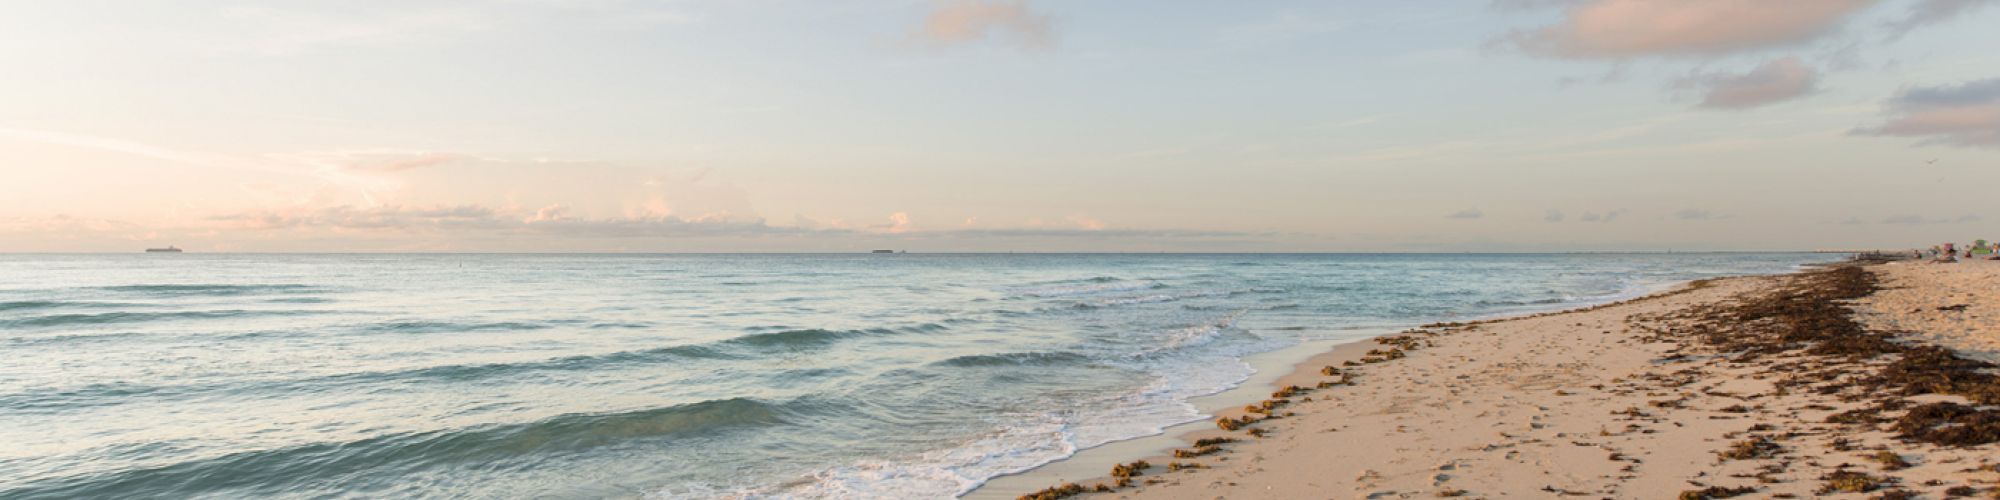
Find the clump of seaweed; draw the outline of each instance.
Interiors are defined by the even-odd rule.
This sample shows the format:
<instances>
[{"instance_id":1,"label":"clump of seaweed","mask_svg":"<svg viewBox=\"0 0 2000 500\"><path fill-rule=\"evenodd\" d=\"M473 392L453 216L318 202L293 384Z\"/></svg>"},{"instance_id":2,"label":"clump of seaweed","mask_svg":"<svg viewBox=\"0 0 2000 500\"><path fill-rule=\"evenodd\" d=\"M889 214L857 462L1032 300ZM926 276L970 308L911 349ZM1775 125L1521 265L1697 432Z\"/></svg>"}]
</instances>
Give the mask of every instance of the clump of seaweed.
<instances>
[{"instance_id":1,"label":"clump of seaweed","mask_svg":"<svg viewBox=\"0 0 2000 500\"><path fill-rule=\"evenodd\" d=\"M1983 361L1962 358L1947 349L1933 346L1910 347L1900 358L1883 369L1878 379L1874 383L1899 389L1904 395L1937 394L1959 395L1981 405L2000 405L2000 376L1991 372L2000 367Z\"/></svg>"},{"instance_id":2,"label":"clump of seaweed","mask_svg":"<svg viewBox=\"0 0 2000 500\"><path fill-rule=\"evenodd\" d=\"M1073 483L1064 483L1060 485L1048 488L1032 493L1020 496L1016 500L1056 500L1082 494L1087 491L1083 486ZM1098 487L1104 488L1103 484Z\"/></svg>"},{"instance_id":3,"label":"clump of seaweed","mask_svg":"<svg viewBox=\"0 0 2000 500\"><path fill-rule=\"evenodd\" d=\"M1907 468L1912 465L1899 454L1886 450L1882 450L1867 456L1866 459L1882 465L1884 470L1893 471Z\"/></svg>"},{"instance_id":4,"label":"clump of seaweed","mask_svg":"<svg viewBox=\"0 0 2000 500\"><path fill-rule=\"evenodd\" d=\"M1191 469L1205 469L1209 467L1200 463L1175 461L1168 464L1169 471L1177 471Z\"/></svg>"},{"instance_id":5,"label":"clump of seaweed","mask_svg":"<svg viewBox=\"0 0 2000 500\"><path fill-rule=\"evenodd\" d=\"M1123 464L1115 465L1111 470L1111 475L1116 481L1116 486L1122 488L1132 484L1132 478L1143 475L1143 471L1152 465L1142 459L1128 464Z\"/></svg>"},{"instance_id":6,"label":"clump of seaweed","mask_svg":"<svg viewBox=\"0 0 2000 500\"><path fill-rule=\"evenodd\" d=\"M1823 477L1824 483L1818 492L1822 494L1833 493L1863 493L1877 490L1890 481L1889 479L1858 472L1843 470L1838 470Z\"/></svg>"},{"instance_id":7,"label":"clump of seaweed","mask_svg":"<svg viewBox=\"0 0 2000 500\"><path fill-rule=\"evenodd\" d=\"M1767 438L1759 436L1751 439L1735 442L1727 449L1716 453L1720 458L1726 460L1744 460L1770 458L1783 451L1782 447Z\"/></svg>"},{"instance_id":8,"label":"clump of seaweed","mask_svg":"<svg viewBox=\"0 0 2000 500\"><path fill-rule=\"evenodd\" d=\"M1950 402L1939 402L1914 407L1897 420L1894 426L1899 438L1945 446L1968 447L2000 442L2000 411L1989 410Z\"/></svg>"},{"instance_id":9,"label":"clump of seaweed","mask_svg":"<svg viewBox=\"0 0 2000 500\"><path fill-rule=\"evenodd\" d=\"M1204 447L1236 442L1236 439L1227 437L1217 437L1213 438L1205 438L1199 439L1194 442L1194 446L1199 447Z\"/></svg>"},{"instance_id":10,"label":"clump of seaweed","mask_svg":"<svg viewBox=\"0 0 2000 500\"><path fill-rule=\"evenodd\" d=\"M1258 420L1247 417L1240 418L1220 417L1215 420L1217 427L1226 431L1233 431L1241 429L1257 422Z\"/></svg>"},{"instance_id":11,"label":"clump of seaweed","mask_svg":"<svg viewBox=\"0 0 2000 500\"><path fill-rule=\"evenodd\" d=\"M1202 446L1192 449L1176 449L1173 453L1174 458L1194 458L1221 452L1221 447L1211 445L1209 446Z\"/></svg>"},{"instance_id":12,"label":"clump of seaweed","mask_svg":"<svg viewBox=\"0 0 2000 500\"><path fill-rule=\"evenodd\" d=\"M1677 496L1681 500L1699 500L1729 498L1755 493L1758 489L1752 486L1732 487L1711 486L1698 490L1684 490Z\"/></svg>"},{"instance_id":13,"label":"clump of seaweed","mask_svg":"<svg viewBox=\"0 0 2000 500\"><path fill-rule=\"evenodd\" d=\"M1871 500L1913 500L1919 497L1917 494L1909 490L1901 489L1893 489L1882 492L1882 494L1871 497Z\"/></svg>"}]
</instances>

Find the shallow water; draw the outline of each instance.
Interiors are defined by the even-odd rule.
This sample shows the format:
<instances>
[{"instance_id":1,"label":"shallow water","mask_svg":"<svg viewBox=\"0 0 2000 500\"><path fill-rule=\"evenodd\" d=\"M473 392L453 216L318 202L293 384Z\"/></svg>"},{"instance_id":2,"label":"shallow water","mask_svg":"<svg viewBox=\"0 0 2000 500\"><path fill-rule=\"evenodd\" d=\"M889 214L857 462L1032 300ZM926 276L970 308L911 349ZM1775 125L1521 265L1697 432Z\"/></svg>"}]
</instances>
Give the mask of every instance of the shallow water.
<instances>
[{"instance_id":1,"label":"shallow water","mask_svg":"<svg viewBox=\"0 0 2000 500\"><path fill-rule=\"evenodd\" d=\"M0 444L0 498L475 497L945 497L965 492L989 478L1202 417L1187 400L1231 387L1251 374L1242 357L1308 341L1351 338L1379 328L1557 308L1622 298L1687 279L1783 271L1834 256L1809 254L1449 255L0 255Z\"/></svg>"}]
</instances>

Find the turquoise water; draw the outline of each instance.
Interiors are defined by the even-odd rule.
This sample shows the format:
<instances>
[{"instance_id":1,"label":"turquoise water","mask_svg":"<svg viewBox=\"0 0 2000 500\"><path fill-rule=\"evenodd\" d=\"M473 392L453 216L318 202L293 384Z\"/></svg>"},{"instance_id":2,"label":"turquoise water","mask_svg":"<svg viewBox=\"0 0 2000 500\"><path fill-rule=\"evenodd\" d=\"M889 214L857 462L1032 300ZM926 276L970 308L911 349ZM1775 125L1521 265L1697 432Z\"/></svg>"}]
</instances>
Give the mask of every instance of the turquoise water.
<instances>
[{"instance_id":1,"label":"turquoise water","mask_svg":"<svg viewBox=\"0 0 2000 500\"><path fill-rule=\"evenodd\" d=\"M1556 308L1628 297L1680 281L1711 276L1780 272L1833 256L1805 254L1502 255L0 255L0 475L0 498L647 497L950 497L996 475L1023 470L1086 448L1202 418L1186 400L1230 388L1251 374L1242 357L1315 340L1354 338L1372 329Z\"/></svg>"}]
</instances>

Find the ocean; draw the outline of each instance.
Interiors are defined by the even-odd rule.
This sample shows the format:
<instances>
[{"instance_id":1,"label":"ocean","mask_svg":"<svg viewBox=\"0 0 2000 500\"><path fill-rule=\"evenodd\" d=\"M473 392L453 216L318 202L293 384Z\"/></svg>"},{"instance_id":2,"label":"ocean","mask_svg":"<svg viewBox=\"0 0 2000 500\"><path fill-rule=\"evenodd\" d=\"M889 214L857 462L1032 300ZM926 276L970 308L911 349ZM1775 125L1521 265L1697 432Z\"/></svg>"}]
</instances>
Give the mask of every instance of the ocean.
<instances>
[{"instance_id":1,"label":"ocean","mask_svg":"<svg viewBox=\"0 0 2000 500\"><path fill-rule=\"evenodd\" d=\"M941 255L272 255L268 254L0 254L0 498L943 498L962 494L996 476L1027 470L1094 446L1151 434L1204 416L1188 400L1235 387L1253 374L1245 357L1311 342L1354 339L1420 324L1559 309L1629 298L1695 278L1781 272L1839 257L1825 254Z\"/></svg>"}]
</instances>

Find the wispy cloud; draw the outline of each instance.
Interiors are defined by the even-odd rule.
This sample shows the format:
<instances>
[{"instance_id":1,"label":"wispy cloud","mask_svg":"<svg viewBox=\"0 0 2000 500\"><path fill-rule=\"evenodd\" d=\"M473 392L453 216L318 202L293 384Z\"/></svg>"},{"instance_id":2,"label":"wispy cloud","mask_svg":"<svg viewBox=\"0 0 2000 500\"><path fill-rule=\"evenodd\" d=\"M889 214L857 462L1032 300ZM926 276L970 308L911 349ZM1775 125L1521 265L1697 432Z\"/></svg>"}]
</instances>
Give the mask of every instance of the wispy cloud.
<instances>
[{"instance_id":1,"label":"wispy cloud","mask_svg":"<svg viewBox=\"0 0 2000 500\"><path fill-rule=\"evenodd\" d=\"M1888 216L1881 220L1881 224L1904 225L1958 224L1977 222L1983 219L1979 216L1974 214L1967 214L1954 217L1930 217L1913 214Z\"/></svg>"},{"instance_id":2,"label":"wispy cloud","mask_svg":"<svg viewBox=\"0 0 2000 500\"><path fill-rule=\"evenodd\" d=\"M1034 11L1027 0L936 0L931 11L920 26L910 36L911 40L927 45L938 46L960 45L979 41L1002 33L1026 47L1042 48L1054 45L1056 34L1052 20L1047 16Z\"/></svg>"},{"instance_id":3,"label":"wispy cloud","mask_svg":"<svg viewBox=\"0 0 2000 500\"><path fill-rule=\"evenodd\" d=\"M1698 209L1685 209L1676 212L1673 214L1676 219L1687 221L1704 221L1724 219L1729 218L1729 215Z\"/></svg>"},{"instance_id":4,"label":"wispy cloud","mask_svg":"<svg viewBox=\"0 0 2000 500\"><path fill-rule=\"evenodd\" d=\"M1608 223L1616 220L1621 216L1629 212L1629 210L1623 209L1616 209L1605 212L1601 214L1597 212L1586 212L1578 219L1583 222L1597 222Z\"/></svg>"},{"instance_id":5,"label":"wispy cloud","mask_svg":"<svg viewBox=\"0 0 2000 500\"><path fill-rule=\"evenodd\" d=\"M1457 211L1446 215L1445 218L1456 219L1478 219L1484 217L1484 212L1475 208Z\"/></svg>"},{"instance_id":6,"label":"wispy cloud","mask_svg":"<svg viewBox=\"0 0 2000 500\"><path fill-rule=\"evenodd\" d=\"M268 2L224 9L220 14L233 29L198 35L210 40L209 53L279 57L343 49L389 48L414 44L447 42L483 33L517 30L546 23L553 19L586 23L600 28L643 27L682 23L694 18L675 5L641 0L603 0L583 2L503 2L449 1L425 4L401 3L336 3L340 8L320 8L297 3Z\"/></svg>"},{"instance_id":7,"label":"wispy cloud","mask_svg":"<svg viewBox=\"0 0 2000 500\"><path fill-rule=\"evenodd\" d=\"M1890 22L1886 26L1890 31L1891 40L1899 38L1918 28L1943 23L1986 7L2000 4L2000 0L1919 0L1911 4L1905 16Z\"/></svg>"},{"instance_id":8,"label":"wispy cloud","mask_svg":"<svg viewBox=\"0 0 2000 500\"><path fill-rule=\"evenodd\" d=\"M1815 39L1833 30L1850 16L1874 4L1878 0L1817 0L1806 2L1776 2L1764 0L1591 0L1578 2L1531 2L1531 6L1569 4L1561 20L1552 25L1511 34L1504 43L1531 53L1553 57L1618 59L1648 56L1712 56L1800 44Z\"/></svg>"},{"instance_id":9,"label":"wispy cloud","mask_svg":"<svg viewBox=\"0 0 2000 500\"><path fill-rule=\"evenodd\" d=\"M475 205L404 206L386 205L371 207L341 206L310 209L249 211L208 217L220 229L246 231L330 231L352 236L383 233L453 235L523 235L607 239L728 237L735 238L827 236L831 237L888 238L913 240L936 239L1006 238L1185 239L1239 238L1272 236L1268 233L1200 230L1107 228L1100 220L1078 217L1070 220L1076 227L963 228L928 230L915 227L908 213L892 213L889 223L856 228L802 217L792 226L774 226L760 218L719 215L695 217L656 214L593 218L570 216L562 205L550 205L531 212L516 212Z\"/></svg>"},{"instance_id":10,"label":"wispy cloud","mask_svg":"<svg viewBox=\"0 0 2000 500\"><path fill-rule=\"evenodd\" d=\"M1543 219L1545 222L1554 223L1558 223L1565 220L1565 215L1561 210L1549 209Z\"/></svg>"},{"instance_id":11,"label":"wispy cloud","mask_svg":"<svg viewBox=\"0 0 2000 500\"><path fill-rule=\"evenodd\" d=\"M1854 130L1853 134L1921 138L1920 145L1939 144L1965 147L2000 148L2000 77L1952 85L1909 88L1886 103L1886 119L1879 125Z\"/></svg>"},{"instance_id":12,"label":"wispy cloud","mask_svg":"<svg viewBox=\"0 0 2000 500\"><path fill-rule=\"evenodd\" d=\"M218 166L224 162L215 156L179 150L133 141L82 134L43 130L0 128L0 139L8 139L126 154L166 161L189 166Z\"/></svg>"},{"instance_id":13,"label":"wispy cloud","mask_svg":"<svg viewBox=\"0 0 2000 500\"><path fill-rule=\"evenodd\" d=\"M1744 109L1764 106L1804 96L1814 92L1818 76L1816 70L1806 64L1797 57L1783 57L1766 61L1753 69L1742 73L1700 73L1689 76L1676 83L1678 87L1700 89L1703 95L1698 107L1716 109Z\"/></svg>"}]
</instances>

